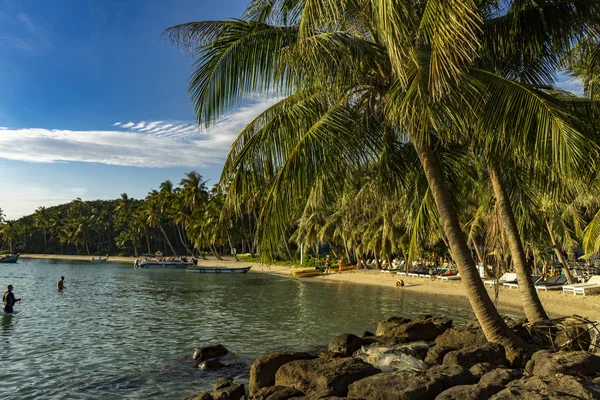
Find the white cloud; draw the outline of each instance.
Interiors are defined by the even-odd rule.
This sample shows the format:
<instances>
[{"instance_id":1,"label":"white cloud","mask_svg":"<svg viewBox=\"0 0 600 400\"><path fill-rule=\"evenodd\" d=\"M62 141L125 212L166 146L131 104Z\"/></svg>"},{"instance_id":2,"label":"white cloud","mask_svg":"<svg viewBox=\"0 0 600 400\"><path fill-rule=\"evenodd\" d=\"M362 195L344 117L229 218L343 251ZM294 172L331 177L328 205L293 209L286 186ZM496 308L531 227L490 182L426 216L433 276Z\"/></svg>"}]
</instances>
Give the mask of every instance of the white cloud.
<instances>
[{"instance_id":1,"label":"white cloud","mask_svg":"<svg viewBox=\"0 0 600 400\"><path fill-rule=\"evenodd\" d=\"M258 114L272 104L274 100L260 102L233 112L215 125L210 130L199 132L195 124L179 122L167 123L160 121L121 124L116 126L118 130L81 131L35 128L10 129L0 130L0 148L12 150L0 152L0 158L23 161L46 163L70 161L139 167L195 167L221 164L228 153L231 144L242 128ZM144 124L144 130L134 131L140 124Z\"/></svg>"},{"instance_id":2,"label":"white cloud","mask_svg":"<svg viewBox=\"0 0 600 400\"><path fill-rule=\"evenodd\" d=\"M117 126L121 125L121 122L115 122L115 123L111 125L113 126Z\"/></svg>"},{"instance_id":3,"label":"white cloud","mask_svg":"<svg viewBox=\"0 0 600 400\"><path fill-rule=\"evenodd\" d=\"M138 130L144 128L145 124L145 121L143 121L139 123L132 127L131 129Z\"/></svg>"},{"instance_id":4,"label":"white cloud","mask_svg":"<svg viewBox=\"0 0 600 400\"><path fill-rule=\"evenodd\" d=\"M560 73L556 82L556 86L560 89L565 90L578 96L583 96L583 86L582 81L578 78L568 75L565 73Z\"/></svg>"}]
</instances>

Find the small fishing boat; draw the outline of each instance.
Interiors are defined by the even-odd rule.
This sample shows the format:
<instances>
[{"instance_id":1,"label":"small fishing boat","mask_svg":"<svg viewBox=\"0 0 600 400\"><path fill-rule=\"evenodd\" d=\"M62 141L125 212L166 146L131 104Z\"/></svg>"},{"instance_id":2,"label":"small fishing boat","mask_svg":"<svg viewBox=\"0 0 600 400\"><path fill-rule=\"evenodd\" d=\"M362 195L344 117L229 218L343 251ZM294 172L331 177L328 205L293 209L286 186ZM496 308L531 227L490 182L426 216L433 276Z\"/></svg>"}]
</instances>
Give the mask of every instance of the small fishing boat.
<instances>
[{"instance_id":1,"label":"small fishing boat","mask_svg":"<svg viewBox=\"0 0 600 400\"><path fill-rule=\"evenodd\" d=\"M187 272L204 273L247 273L251 269L251 265L246 267L238 267L234 268L222 267L193 267L185 269Z\"/></svg>"},{"instance_id":2,"label":"small fishing boat","mask_svg":"<svg viewBox=\"0 0 600 400\"><path fill-rule=\"evenodd\" d=\"M99 258L92 257L92 259L90 261L94 263L105 262L107 261L109 257L107 256L105 257L97 257Z\"/></svg>"},{"instance_id":3,"label":"small fishing boat","mask_svg":"<svg viewBox=\"0 0 600 400\"><path fill-rule=\"evenodd\" d=\"M292 270L291 272L292 276L297 277L309 277L321 275L324 273L323 270L317 269L303 269L299 270Z\"/></svg>"},{"instance_id":4,"label":"small fishing boat","mask_svg":"<svg viewBox=\"0 0 600 400\"><path fill-rule=\"evenodd\" d=\"M20 253L16 253L18 254L9 254L0 256L0 263L16 263L20 256Z\"/></svg>"},{"instance_id":5,"label":"small fishing boat","mask_svg":"<svg viewBox=\"0 0 600 400\"><path fill-rule=\"evenodd\" d=\"M178 260L163 260L159 261L153 260L136 260L134 263L134 268L186 268L192 265L191 261Z\"/></svg>"}]
</instances>

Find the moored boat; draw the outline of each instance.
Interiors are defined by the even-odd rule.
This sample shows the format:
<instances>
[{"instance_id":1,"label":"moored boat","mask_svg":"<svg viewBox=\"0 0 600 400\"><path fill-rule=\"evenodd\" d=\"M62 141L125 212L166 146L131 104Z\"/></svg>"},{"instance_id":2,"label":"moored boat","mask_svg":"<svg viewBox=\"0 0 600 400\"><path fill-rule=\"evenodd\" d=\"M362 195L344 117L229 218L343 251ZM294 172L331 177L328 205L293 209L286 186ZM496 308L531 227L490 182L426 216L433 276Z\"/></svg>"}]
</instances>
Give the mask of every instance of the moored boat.
<instances>
[{"instance_id":1,"label":"moored boat","mask_svg":"<svg viewBox=\"0 0 600 400\"><path fill-rule=\"evenodd\" d=\"M292 276L297 277L309 277L321 275L324 273L323 270L317 269L303 269L299 270L292 270L291 272Z\"/></svg>"},{"instance_id":2,"label":"moored boat","mask_svg":"<svg viewBox=\"0 0 600 400\"><path fill-rule=\"evenodd\" d=\"M90 261L94 263L105 262L108 260L108 256L107 256L103 258L101 257L97 257L99 258L92 257Z\"/></svg>"},{"instance_id":3,"label":"moored boat","mask_svg":"<svg viewBox=\"0 0 600 400\"><path fill-rule=\"evenodd\" d=\"M134 268L186 268L192 265L192 262L188 261L180 260L163 260L159 261L153 260L136 260L134 263Z\"/></svg>"},{"instance_id":4,"label":"moored boat","mask_svg":"<svg viewBox=\"0 0 600 400\"><path fill-rule=\"evenodd\" d=\"M18 253L16 254L9 254L0 256L0 263L16 263L20 256L20 254Z\"/></svg>"},{"instance_id":5,"label":"moored boat","mask_svg":"<svg viewBox=\"0 0 600 400\"><path fill-rule=\"evenodd\" d=\"M223 267L193 267L185 269L187 272L206 273L247 273L251 269L251 265L246 267L237 267L233 268Z\"/></svg>"}]
</instances>

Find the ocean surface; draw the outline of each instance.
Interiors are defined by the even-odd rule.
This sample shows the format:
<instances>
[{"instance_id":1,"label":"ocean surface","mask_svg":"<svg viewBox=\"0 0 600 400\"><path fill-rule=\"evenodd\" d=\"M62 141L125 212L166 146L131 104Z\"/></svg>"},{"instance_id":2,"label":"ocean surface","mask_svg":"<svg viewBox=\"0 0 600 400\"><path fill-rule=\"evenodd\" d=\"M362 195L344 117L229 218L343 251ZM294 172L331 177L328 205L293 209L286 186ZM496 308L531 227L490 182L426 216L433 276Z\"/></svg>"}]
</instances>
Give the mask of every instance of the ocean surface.
<instances>
[{"instance_id":1,"label":"ocean surface","mask_svg":"<svg viewBox=\"0 0 600 400\"><path fill-rule=\"evenodd\" d=\"M418 295L392 288L340 283L326 283L308 279L291 279L264 273L233 274L229 275L187 273L183 270L161 269L135 270L132 265L115 263L97 264L57 260L22 259L16 264L0 264L0 286L3 292L7 284L13 284L16 297L23 299L13 315L0 314L0 399L180 399L210 389L218 377L228 375L247 382L249 365L261 353L277 350L313 350L323 348L334 335L349 332L357 334L365 330L374 331L378 321L391 316L416 317L424 314L445 315L459 324L473 317L466 300L451 297ZM218 371L199 371L192 362L192 354L197 346L221 343L233 353L228 359L229 366ZM61 275L65 276L65 291L57 292L56 283Z\"/></svg>"}]
</instances>

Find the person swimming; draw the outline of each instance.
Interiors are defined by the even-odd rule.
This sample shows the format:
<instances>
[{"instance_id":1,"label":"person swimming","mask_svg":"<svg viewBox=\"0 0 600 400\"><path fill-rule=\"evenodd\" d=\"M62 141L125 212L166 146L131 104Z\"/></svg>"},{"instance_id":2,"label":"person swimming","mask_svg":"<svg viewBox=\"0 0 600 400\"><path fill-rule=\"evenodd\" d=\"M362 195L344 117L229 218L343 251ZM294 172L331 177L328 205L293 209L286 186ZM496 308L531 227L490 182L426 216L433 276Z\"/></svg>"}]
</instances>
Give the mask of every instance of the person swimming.
<instances>
[{"instance_id":1,"label":"person swimming","mask_svg":"<svg viewBox=\"0 0 600 400\"><path fill-rule=\"evenodd\" d=\"M59 291L64 289L65 285L64 287L64 278L65 280L64 276L61 276L60 279L57 284L57 288Z\"/></svg>"}]
</instances>

